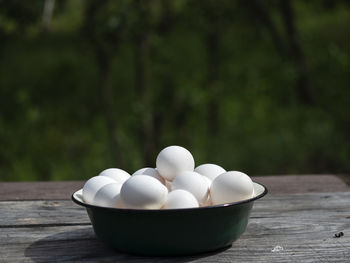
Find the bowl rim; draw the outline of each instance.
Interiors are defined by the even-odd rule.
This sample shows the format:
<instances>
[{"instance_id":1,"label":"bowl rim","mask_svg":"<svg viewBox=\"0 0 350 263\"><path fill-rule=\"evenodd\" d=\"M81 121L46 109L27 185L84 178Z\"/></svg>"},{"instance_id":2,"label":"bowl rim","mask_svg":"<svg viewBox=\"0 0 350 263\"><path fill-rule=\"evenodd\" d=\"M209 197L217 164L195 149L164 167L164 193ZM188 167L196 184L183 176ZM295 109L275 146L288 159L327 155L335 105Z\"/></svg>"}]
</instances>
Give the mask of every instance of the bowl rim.
<instances>
[{"instance_id":1,"label":"bowl rim","mask_svg":"<svg viewBox=\"0 0 350 263\"><path fill-rule=\"evenodd\" d=\"M167 209L141 209L121 208L117 208L98 206L95 205L82 202L75 198L74 194L81 190L82 189L80 189L74 192L71 196L72 201L77 204L84 207L89 208L99 209L112 211L125 212L141 212L146 213L144 212L151 213L164 213L176 211L176 212L181 211L196 211L214 209L226 207L238 206L239 205L252 202L263 197L264 196L268 193L268 190L266 186L260 183L254 182L253 182L263 187L264 191L260 194L251 198L236 202L208 206L200 207L185 208Z\"/></svg>"}]
</instances>

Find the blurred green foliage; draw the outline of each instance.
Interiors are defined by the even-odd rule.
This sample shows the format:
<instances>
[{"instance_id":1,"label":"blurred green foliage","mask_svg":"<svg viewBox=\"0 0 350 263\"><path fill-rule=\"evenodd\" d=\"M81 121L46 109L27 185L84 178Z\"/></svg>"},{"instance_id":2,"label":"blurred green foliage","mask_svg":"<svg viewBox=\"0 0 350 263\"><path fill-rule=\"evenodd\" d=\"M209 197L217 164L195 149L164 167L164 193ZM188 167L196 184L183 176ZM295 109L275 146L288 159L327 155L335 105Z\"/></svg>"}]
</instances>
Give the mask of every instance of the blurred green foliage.
<instances>
[{"instance_id":1,"label":"blurred green foliage","mask_svg":"<svg viewBox=\"0 0 350 263\"><path fill-rule=\"evenodd\" d=\"M197 164L208 162L217 163L230 170L241 170L249 174L323 173L350 173L350 167L350 70L350 1L230 1L158 0L142 1L132 0L110 1L25 1L0 1L0 180L7 181L31 180L63 180L86 179L109 167L119 167L131 172L143 166L154 166L157 154L163 147L174 144L182 145L192 151Z\"/></svg>"}]
</instances>

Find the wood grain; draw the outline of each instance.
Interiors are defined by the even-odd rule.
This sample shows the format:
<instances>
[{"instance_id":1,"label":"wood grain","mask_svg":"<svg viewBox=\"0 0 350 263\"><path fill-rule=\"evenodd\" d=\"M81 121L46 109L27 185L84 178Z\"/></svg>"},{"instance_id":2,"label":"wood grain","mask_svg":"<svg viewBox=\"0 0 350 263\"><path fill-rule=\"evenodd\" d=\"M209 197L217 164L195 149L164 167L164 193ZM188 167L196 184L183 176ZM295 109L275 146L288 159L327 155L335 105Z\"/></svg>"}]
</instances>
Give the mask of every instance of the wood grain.
<instances>
[{"instance_id":1,"label":"wood grain","mask_svg":"<svg viewBox=\"0 0 350 263\"><path fill-rule=\"evenodd\" d=\"M80 189L84 185L84 181L66 181L62 182L0 182L0 200L59 200L63 199L67 200L70 199L72 193L76 190Z\"/></svg>"},{"instance_id":2,"label":"wood grain","mask_svg":"<svg viewBox=\"0 0 350 263\"><path fill-rule=\"evenodd\" d=\"M297 193L320 192L333 192L350 191L350 187L345 184L344 181L333 175L278 175L276 176L259 176L253 177L254 181L259 182L267 186L270 193L274 194L285 193ZM84 181L67 181L65 182L0 182L0 200L68 200L73 192L83 187Z\"/></svg>"},{"instance_id":3,"label":"wood grain","mask_svg":"<svg viewBox=\"0 0 350 263\"><path fill-rule=\"evenodd\" d=\"M135 256L117 252L107 247L95 237L91 228L84 226L49 227L44 229L28 228L21 231L16 231L12 228L5 229L5 231L0 233L1 239L5 236L13 241L1 245L0 252L0 262L346 262L350 255L350 238L347 236L337 239L332 237L330 232L326 231L321 232L318 236L305 239L286 239L286 236L281 234L280 236L265 234L261 235L261 228L250 224L245 234L233 244L230 248L216 252L184 257L149 257ZM284 251L276 252L271 252L276 245L282 246ZM276 221L270 222L270 220L264 224L266 228L270 227ZM253 233L258 234L258 237L252 238Z\"/></svg>"},{"instance_id":4,"label":"wood grain","mask_svg":"<svg viewBox=\"0 0 350 263\"><path fill-rule=\"evenodd\" d=\"M87 224L90 222L83 207L78 206L71 201L61 200L51 200L47 201L4 201L0 202L0 227L15 226L48 225ZM344 216L350 216L350 204L349 197L350 193L343 192L337 193L315 193L303 194L273 195L269 194L263 198L255 202L252 216L258 212L260 216L269 217L278 217L303 215L303 213L310 214L322 217L323 212L331 211L333 215Z\"/></svg>"},{"instance_id":5,"label":"wood grain","mask_svg":"<svg viewBox=\"0 0 350 263\"><path fill-rule=\"evenodd\" d=\"M70 201L0 201L0 262L146 262L349 262L350 256L350 192L342 193L317 193L301 194L269 195L260 200L255 202L247 229L241 238L234 242L231 248L217 252L186 257L167 258L162 256L158 258L134 256L121 253L112 250L103 245L95 236L89 222L85 209L81 208ZM277 252L272 252L275 246L282 246L284 250ZM334 234L342 231L345 235L339 238L334 238Z\"/></svg>"},{"instance_id":6,"label":"wood grain","mask_svg":"<svg viewBox=\"0 0 350 263\"><path fill-rule=\"evenodd\" d=\"M48 225L87 224L90 222L86 214L85 208L76 205L71 201L59 200L55 201L51 200L49 201L4 201L0 202L0 227L13 226L17 226Z\"/></svg>"}]
</instances>

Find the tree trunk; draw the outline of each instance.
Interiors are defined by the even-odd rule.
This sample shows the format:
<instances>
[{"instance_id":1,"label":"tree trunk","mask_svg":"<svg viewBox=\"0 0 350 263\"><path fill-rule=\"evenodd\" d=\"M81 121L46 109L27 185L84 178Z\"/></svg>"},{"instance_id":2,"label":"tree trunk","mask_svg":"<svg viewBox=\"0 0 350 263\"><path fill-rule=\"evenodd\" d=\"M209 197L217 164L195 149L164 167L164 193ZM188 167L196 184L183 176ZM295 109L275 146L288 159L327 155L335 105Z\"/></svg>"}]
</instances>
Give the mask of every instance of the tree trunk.
<instances>
[{"instance_id":1,"label":"tree trunk","mask_svg":"<svg viewBox=\"0 0 350 263\"><path fill-rule=\"evenodd\" d=\"M208 34L206 38L207 67L207 82L206 84L209 98L208 99L207 111L208 113L208 130L211 137L217 135L218 127L219 123L218 112L218 107L219 107L217 98L218 96L217 86L219 79L220 55L219 56L220 33L217 27L214 27Z\"/></svg>"},{"instance_id":2,"label":"tree trunk","mask_svg":"<svg viewBox=\"0 0 350 263\"><path fill-rule=\"evenodd\" d=\"M141 105L141 110L140 115L141 119L141 123L139 132L141 141L142 149L144 160L146 165L150 165L154 164L153 155L155 152L154 137L153 117L153 113L152 106L150 102L148 71L149 59L149 37L147 33L142 33L136 37L135 50L135 72L136 90L138 94L138 98Z\"/></svg>"},{"instance_id":3,"label":"tree trunk","mask_svg":"<svg viewBox=\"0 0 350 263\"><path fill-rule=\"evenodd\" d=\"M290 46L290 55L294 62L298 73L297 86L297 94L300 102L304 104L311 105L314 103L314 99L311 88L309 74L306 63L306 59L301 46L297 32L295 24L295 19L293 9L290 0L282 0L281 3L281 12L287 35Z\"/></svg>"},{"instance_id":4,"label":"tree trunk","mask_svg":"<svg viewBox=\"0 0 350 263\"><path fill-rule=\"evenodd\" d=\"M283 42L277 29L272 20L267 8L266 7L264 3L264 1L259 0L255 0L251 2L247 1L248 5L250 3L253 9L254 14L255 14L258 19L265 27L269 33L271 37L277 51L282 58L283 60L285 57L285 53L283 45Z\"/></svg>"},{"instance_id":5,"label":"tree trunk","mask_svg":"<svg viewBox=\"0 0 350 263\"><path fill-rule=\"evenodd\" d=\"M50 31L51 27L51 23L53 12L54 12L55 0L45 0L43 12L42 19L42 29L44 33L46 33Z\"/></svg>"},{"instance_id":6,"label":"tree trunk","mask_svg":"<svg viewBox=\"0 0 350 263\"><path fill-rule=\"evenodd\" d=\"M120 146L119 141L117 138L117 126L116 124L118 120L115 115L114 103L113 96L113 87L111 77L111 60L104 55L98 55L98 61L100 80L100 86L101 102L106 122L110 145L110 152L112 160L112 163L118 163L119 166L123 166L123 159L121 153L119 156L120 150Z\"/></svg>"},{"instance_id":7,"label":"tree trunk","mask_svg":"<svg viewBox=\"0 0 350 263\"><path fill-rule=\"evenodd\" d=\"M118 136L117 118L114 106L113 85L111 77L112 77L112 61L120 46L123 32L125 24L126 16L122 16L120 19L120 26L114 30L113 35L109 34L99 34L100 30L102 30L99 23L101 23L98 18L100 13L103 12L103 7L108 3L105 1L87 1L86 6L83 27L83 33L90 45L94 54L98 68L99 84L98 96L99 96L107 128L109 149L112 163L118 163L118 166L123 166L125 159L121 153L120 144L120 140Z\"/></svg>"}]
</instances>

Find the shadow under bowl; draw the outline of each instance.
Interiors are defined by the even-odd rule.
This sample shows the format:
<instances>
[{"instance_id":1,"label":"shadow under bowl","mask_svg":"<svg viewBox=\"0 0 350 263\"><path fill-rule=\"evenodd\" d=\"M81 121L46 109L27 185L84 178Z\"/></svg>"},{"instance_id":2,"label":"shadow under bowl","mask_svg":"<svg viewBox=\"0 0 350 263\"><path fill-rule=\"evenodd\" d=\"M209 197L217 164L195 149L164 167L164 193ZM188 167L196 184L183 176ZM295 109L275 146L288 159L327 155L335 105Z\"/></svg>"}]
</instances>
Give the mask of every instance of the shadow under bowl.
<instances>
[{"instance_id":1,"label":"shadow under bowl","mask_svg":"<svg viewBox=\"0 0 350 263\"><path fill-rule=\"evenodd\" d=\"M254 201L262 197L267 194L267 188L261 184L254 182L254 196L249 199L237 202L219 205L195 208L155 210L125 209L101 207L85 203L82 197L82 189L75 192L72 196L72 200L77 204L85 207L96 235L100 239L107 245L120 251L133 254L158 256L165 255L186 255L214 251L231 245L245 230L247 225L250 212L253 206Z\"/></svg>"}]
</instances>

